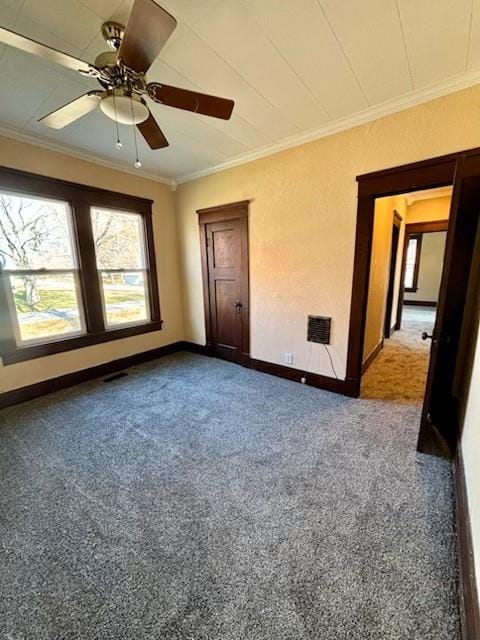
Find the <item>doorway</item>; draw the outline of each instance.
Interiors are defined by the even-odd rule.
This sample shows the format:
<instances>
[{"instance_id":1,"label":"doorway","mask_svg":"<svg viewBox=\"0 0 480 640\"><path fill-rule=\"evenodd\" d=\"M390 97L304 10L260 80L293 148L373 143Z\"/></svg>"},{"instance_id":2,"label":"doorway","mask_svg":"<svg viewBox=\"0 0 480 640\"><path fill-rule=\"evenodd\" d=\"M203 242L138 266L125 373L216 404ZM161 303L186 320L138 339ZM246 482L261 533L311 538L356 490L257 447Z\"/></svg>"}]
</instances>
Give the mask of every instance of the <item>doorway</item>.
<instances>
[{"instance_id":1,"label":"doorway","mask_svg":"<svg viewBox=\"0 0 480 640\"><path fill-rule=\"evenodd\" d=\"M249 362L249 299L248 234L248 200L198 211L201 242L202 268L207 351L212 355L247 366Z\"/></svg>"},{"instance_id":2,"label":"doorway","mask_svg":"<svg viewBox=\"0 0 480 640\"><path fill-rule=\"evenodd\" d=\"M473 250L479 224L480 176L480 150L476 149L358 177L358 200L356 241L347 366L347 381L354 396L360 395L366 323L369 278L371 262L375 201L379 198L453 185L453 192L446 243L444 266L442 273L434 328L427 338L430 344L428 356L428 371L421 415L418 448L422 452L450 457L455 450L458 432L457 403L454 387L454 378L473 256Z\"/></svg>"},{"instance_id":3,"label":"doorway","mask_svg":"<svg viewBox=\"0 0 480 640\"><path fill-rule=\"evenodd\" d=\"M400 330L402 326L402 317L404 310L404 305L436 308L438 301L441 280L443 260L446 243L446 236L448 228L448 219L409 223L405 225L401 278L397 308L395 329ZM440 193L447 193L443 189Z\"/></svg>"},{"instance_id":4,"label":"doorway","mask_svg":"<svg viewBox=\"0 0 480 640\"><path fill-rule=\"evenodd\" d=\"M372 256L370 271L361 398L374 399L397 404L409 404L420 407L425 391L430 349L429 339L433 331L444 257L446 233L451 201L452 188L440 188L376 199L375 205ZM382 326L383 311L386 307L384 321Z\"/></svg>"}]
</instances>

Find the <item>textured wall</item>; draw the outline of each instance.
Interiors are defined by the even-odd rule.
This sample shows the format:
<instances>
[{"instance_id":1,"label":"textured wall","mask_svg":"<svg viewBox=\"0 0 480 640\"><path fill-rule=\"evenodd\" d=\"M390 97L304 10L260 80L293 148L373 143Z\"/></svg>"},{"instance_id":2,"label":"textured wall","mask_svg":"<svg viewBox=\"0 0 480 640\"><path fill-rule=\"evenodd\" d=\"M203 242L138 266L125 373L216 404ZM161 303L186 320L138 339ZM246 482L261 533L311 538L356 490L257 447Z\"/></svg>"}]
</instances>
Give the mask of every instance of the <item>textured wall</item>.
<instances>
[{"instance_id":1,"label":"textured wall","mask_svg":"<svg viewBox=\"0 0 480 640\"><path fill-rule=\"evenodd\" d=\"M417 284L418 288L416 292L408 292L404 295L406 301L412 300L429 301L437 302L438 297L443 266L443 259L445 250L446 232L436 232L423 234L421 249L419 271Z\"/></svg>"},{"instance_id":2,"label":"textured wall","mask_svg":"<svg viewBox=\"0 0 480 640\"><path fill-rule=\"evenodd\" d=\"M369 282L369 288L363 358L364 362L377 346L384 336L384 329L388 289L391 251L392 229L395 210L402 217L396 261L396 265L392 311L390 322L391 327L395 324L401 275L406 213L406 198L402 196L379 198L375 202L374 225L374 230L372 242L372 252Z\"/></svg>"},{"instance_id":3,"label":"textured wall","mask_svg":"<svg viewBox=\"0 0 480 640\"><path fill-rule=\"evenodd\" d=\"M181 185L177 191L177 209L180 237L187 339L203 344L205 339L199 238L196 209L244 199L250 199L251 353L255 358L281 363L285 350L294 353L294 366L305 368L309 352L305 340L305 325L307 313L332 315L332 348L338 372L344 376L347 348L356 215L356 175L480 145L480 131L477 106L480 101L480 87L447 96L359 127ZM332 375L327 357L318 349L310 363L311 370L327 375Z\"/></svg>"},{"instance_id":4,"label":"textured wall","mask_svg":"<svg viewBox=\"0 0 480 640\"><path fill-rule=\"evenodd\" d=\"M174 194L167 185L137 177L27 144L0 137L0 164L6 166L80 183L147 198L154 200L153 211L153 220L162 316L165 323L162 331L124 339L7 366L0 365L0 392L30 384L167 344L183 339L183 323L180 287L178 248L174 209Z\"/></svg>"},{"instance_id":5,"label":"textured wall","mask_svg":"<svg viewBox=\"0 0 480 640\"><path fill-rule=\"evenodd\" d=\"M371 260L366 322L363 356L363 362L367 359L378 345L384 334L384 324L386 309L386 301L388 290L389 266L390 262L394 201L394 197L378 198L375 205Z\"/></svg>"}]
</instances>

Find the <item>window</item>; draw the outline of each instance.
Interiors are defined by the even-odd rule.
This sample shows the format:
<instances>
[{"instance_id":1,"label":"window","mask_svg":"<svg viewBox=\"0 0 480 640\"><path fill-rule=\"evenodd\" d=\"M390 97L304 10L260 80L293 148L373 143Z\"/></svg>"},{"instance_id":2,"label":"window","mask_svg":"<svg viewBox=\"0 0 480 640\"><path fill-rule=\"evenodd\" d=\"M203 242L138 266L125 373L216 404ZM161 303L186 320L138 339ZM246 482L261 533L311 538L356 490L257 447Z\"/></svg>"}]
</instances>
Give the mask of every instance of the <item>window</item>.
<instances>
[{"instance_id":1,"label":"window","mask_svg":"<svg viewBox=\"0 0 480 640\"><path fill-rule=\"evenodd\" d=\"M0 353L5 364L159 329L161 324L157 290L150 201L0 168Z\"/></svg>"},{"instance_id":2,"label":"window","mask_svg":"<svg viewBox=\"0 0 480 640\"><path fill-rule=\"evenodd\" d=\"M24 344L54 339L83 333L85 329L79 289L77 257L72 239L72 219L68 204L64 202L25 197L0 192L0 255L8 279L7 296L15 337L17 344Z\"/></svg>"},{"instance_id":3,"label":"window","mask_svg":"<svg viewBox=\"0 0 480 640\"><path fill-rule=\"evenodd\" d=\"M420 259L422 236L421 234L409 235L408 240L405 271L405 291L410 292L416 292L418 288L418 276L420 263Z\"/></svg>"},{"instance_id":4,"label":"window","mask_svg":"<svg viewBox=\"0 0 480 640\"><path fill-rule=\"evenodd\" d=\"M149 306L146 282L146 259L144 243L143 218L137 214L127 213L93 207L91 211L91 215L95 245L97 268L100 274L104 316L107 326L112 326L145 321L149 316Z\"/></svg>"}]
</instances>

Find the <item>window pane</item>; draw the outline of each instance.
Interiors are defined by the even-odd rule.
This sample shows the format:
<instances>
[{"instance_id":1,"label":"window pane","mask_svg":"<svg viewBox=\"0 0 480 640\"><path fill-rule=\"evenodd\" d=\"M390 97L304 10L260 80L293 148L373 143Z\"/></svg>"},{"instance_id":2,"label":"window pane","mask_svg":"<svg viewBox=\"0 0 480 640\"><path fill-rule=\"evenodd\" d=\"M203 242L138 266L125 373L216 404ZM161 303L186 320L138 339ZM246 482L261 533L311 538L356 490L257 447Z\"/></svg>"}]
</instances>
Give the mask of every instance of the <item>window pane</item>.
<instances>
[{"instance_id":1,"label":"window pane","mask_svg":"<svg viewBox=\"0 0 480 640\"><path fill-rule=\"evenodd\" d=\"M406 264L405 273L405 288L409 289L413 288L414 284L414 277L415 267L417 256L418 238L414 237L409 239L407 250Z\"/></svg>"},{"instance_id":2,"label":"window pane","mask_svg":"<svg viewBox=\"0 0 480 640\"><path fill-rule=\"evenodd\" d=\"M75 268L75 254L73 247L71 229L71 214L67 203L7 194L0 192L0 267L13 270L34 269L70 269Z\"/></svg>"},{"instance_id":3,"label":"window pane","mask_svg":"<svg viewBox=\"0 0 480 640\"><path fill-rule=\"evenodd\" d=\"M407 264L414 266L416 259L417 245L418 239L416 238L410 238L409 241L407 252Z\"/></svg>"},{"instance_id":4,"label":"window pane","mask_svg":"<svg viewBox=\"0 0 480 640\"><path fill-rule=\"evenodd\" d=\"M43 274L41 275L25 276L15 275L10 277L13 299L18 321L19 337L20 341L38 340L82 332L82 324L75 278L73 274Z\"/></svg>"},{"instance_id":5,"label":"window pane","mask_svg":"<svg viewBox=\"0 0 480 640\"><path fill-rule=\"evenodd\" d=\"M407 263L405 273L405 285L403 285L407 288L413 288L413 282L414 270L413 265L408 265Z\"/></svg>"},{"instance_id":6,"label":"window pane","mask_svg":"<svg viewBox=\"0 0 480 640\"><path fill-rule=\"evenodd\" d=\"M93 207L91 211L93 231L95 243L98 270L119 269L145 269L144 234L142 216L138 214L121 212Z\"/></svg>"},{"instance_id":7,"label":"window pane","mask_svg":"<svg viewBox=\"0 0 480 640\"><path fill-rule=\"evenodd\" d=\"M145 280L145 274L142 272L115 272L102 272L101 276L103 292L106 322L109 326L113 325L126 324L150 320L149 314Z\"/></svg>"}]
</instances>

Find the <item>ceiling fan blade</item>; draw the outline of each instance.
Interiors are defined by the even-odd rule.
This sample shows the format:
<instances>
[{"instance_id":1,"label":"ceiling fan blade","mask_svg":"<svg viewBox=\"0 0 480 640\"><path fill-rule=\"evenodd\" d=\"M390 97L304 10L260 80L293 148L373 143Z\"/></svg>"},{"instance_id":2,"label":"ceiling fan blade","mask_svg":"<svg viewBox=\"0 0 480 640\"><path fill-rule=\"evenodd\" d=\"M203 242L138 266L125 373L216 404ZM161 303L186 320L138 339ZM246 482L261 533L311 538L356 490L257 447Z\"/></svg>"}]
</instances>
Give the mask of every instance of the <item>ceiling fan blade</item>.
<instances>
[{"instance_id":1,"label":"ceiling fan blade","mask_svg":"<svg viewBox=\"0 0 480 640\"><path fill-rule=\"evenodd\" d=\"M70 102L41 118L39 122L53 129L60 129L70 124L81 117L92 111L99 105L103 92L99 91L92 91Z\"/></svg>"},{"instance_id":2,"label":"ceiling fan blade","mask_svg":"<svg viewBox=\"0 0 480 640\"><path fill-rule=\"evenodd\" d=\"M169 106L221 119L228 120L231 116L235 101L205 94L191 91L168 85L152 82L147 85L148 96L156 102Z\"/></svg>"},{"instance_id":3,"label":"ceiling fan blade","mask_svg":"<svg viewBox=\"0 0 480 640\"><path fill-rule=\"evenodd\" d=\"M145 73L151 65L174 30L177 24L176 19L152 0L135 0L118 54L126 66L135 71Z\"/></svg>"},{"instance_id":4,"label":"ceiling fan blade","mask_svg":"<svg viewBox=\"0 0 480 640\"><path fill-rule=\"evenodd\" d=\"M96 69L90 64L31 39L25 37L7 29L0 27L0 42L24 51L73 70L82 72L87 74Z\"/></svg>"},{"instance_id":5,"label":"ceiling fan blade","mask_svg":"<svg viewBox=\"0 0 480 640\"><path fill-rule=\"evenodd\" d=\"M144 122L137 124L137 127L148 144L151 149L160 149L169 146L168 142L152 114L150 113L148 118Z\"/></svg>"}]
</instances>

